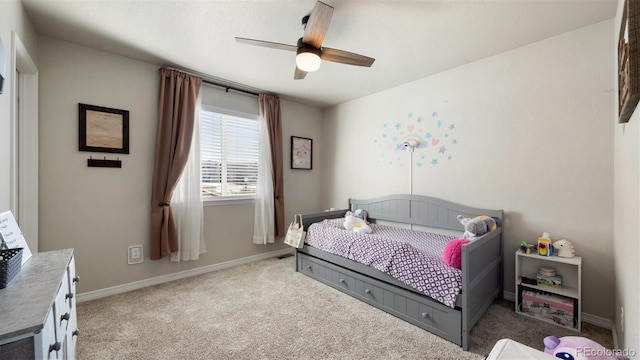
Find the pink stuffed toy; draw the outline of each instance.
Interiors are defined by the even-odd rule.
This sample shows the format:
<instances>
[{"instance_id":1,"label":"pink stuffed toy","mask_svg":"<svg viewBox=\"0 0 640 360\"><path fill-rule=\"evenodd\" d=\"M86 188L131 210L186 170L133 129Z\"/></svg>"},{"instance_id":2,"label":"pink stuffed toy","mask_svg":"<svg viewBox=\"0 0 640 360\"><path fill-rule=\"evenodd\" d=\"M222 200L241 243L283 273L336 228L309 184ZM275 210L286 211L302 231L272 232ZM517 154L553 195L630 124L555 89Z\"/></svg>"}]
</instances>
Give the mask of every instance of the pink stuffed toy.
<instances>
[{"instance_id":1,"label":"pink stuffed toy","mask_svg":"<svg viewBox=\"0 0 640 360\"><path fill-rule=\"evenodd\" d=\"M448 265L456 268L461 269L462 263L462 246L465 244L470 242L470 240L464 239L453 239L447 243L443 252L443 261Z\"/></svg>"},{"instance_id":2,"label":"pink stuffed toy","mask_svg":"<svg viewBox=\"0 0 640 360\"><path fill-rule=\"evenodd\" d=\"M627 359L622 350L611 350L606 348L594 341L587 338L574 336L568 336L560 338L553 336L544 337L545 353L550 354L560 359L575 360L618 360Z\"/></svg>"}]
</instances>

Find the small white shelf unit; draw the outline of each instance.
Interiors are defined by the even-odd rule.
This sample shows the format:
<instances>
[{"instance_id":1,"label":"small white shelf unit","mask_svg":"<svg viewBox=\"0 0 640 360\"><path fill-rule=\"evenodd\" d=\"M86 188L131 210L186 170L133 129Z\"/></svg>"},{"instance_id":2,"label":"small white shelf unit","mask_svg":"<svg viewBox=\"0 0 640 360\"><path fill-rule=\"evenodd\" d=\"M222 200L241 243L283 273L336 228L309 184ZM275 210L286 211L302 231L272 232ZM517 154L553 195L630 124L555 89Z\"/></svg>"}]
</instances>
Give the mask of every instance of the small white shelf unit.
<instances>
[{"instance_id":1,"label":"small white shelf unit","mask_svg":"<svg viewBox=\"0 0 640 360\"><path fill-rule=\"evenodd\" d=\"M582 304L581 295L581 289L582 257L576 256L569 258L555 256L541 256L537 252L528 254L518 250L515 255L515 270L516 292L515 311L519 314L556 324L550 320L539 318L521 311L522 297L522 290L526 289L564 296L574 300L574 313L577 314L577 320L573 326L567 328L581 332L581 308ZM535 280L540 266L553 267L562 277L562 288L555 288L550 286L526 284L522 282L522 277L526 277ZM555 324L559 326L563 325Z\"/></svg>"}]
</instances>

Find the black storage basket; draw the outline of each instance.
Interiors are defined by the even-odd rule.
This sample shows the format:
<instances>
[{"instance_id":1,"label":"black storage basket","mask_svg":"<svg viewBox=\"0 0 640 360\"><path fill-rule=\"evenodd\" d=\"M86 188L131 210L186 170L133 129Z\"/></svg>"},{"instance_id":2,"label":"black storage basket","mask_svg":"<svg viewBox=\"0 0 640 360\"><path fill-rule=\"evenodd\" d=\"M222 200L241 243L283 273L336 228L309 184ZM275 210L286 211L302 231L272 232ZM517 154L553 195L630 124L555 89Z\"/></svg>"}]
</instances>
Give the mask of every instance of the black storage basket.
<instances>
[{"instance_id":1,"label":"black storage basket","mask_svg":"<svg viewBox=\"0 0 640 360\"><path fill-rule=\"evenodd\" d=\"M2 261L0 263L0 289L7 287L21 270L23 248L17 248L13 249L0 250L0 256L2 257Z\"/></svg>"}]
</instances>

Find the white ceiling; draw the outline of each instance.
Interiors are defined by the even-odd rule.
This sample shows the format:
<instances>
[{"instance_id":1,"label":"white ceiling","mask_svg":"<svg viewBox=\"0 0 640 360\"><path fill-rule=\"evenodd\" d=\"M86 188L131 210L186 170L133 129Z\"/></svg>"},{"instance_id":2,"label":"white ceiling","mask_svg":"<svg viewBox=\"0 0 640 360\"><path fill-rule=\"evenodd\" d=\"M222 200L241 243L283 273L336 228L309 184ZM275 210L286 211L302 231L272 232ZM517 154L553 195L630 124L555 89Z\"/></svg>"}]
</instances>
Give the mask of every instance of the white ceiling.
<instances>
[{"instance_id":1,"label":"white ceiling","mask_svg":"<svg viewBox=\"0 0 640 360\"><path fill-rule=\"evenodd\" d=\"M383 90L588 25L614 18L617 10L617 0L412 0L381 1L329 0L323 1L334 7L334 15L323 46L360 53L377 59L372 67L367 68L324 62L317 72L308 74L304 80L293 80L295 53L237 43L233 37L245 37L294 45L302 35L301 18L313 8L316 0L202 0L198 1L172 0L118 0L22 0L37 33L159 65L167 65L207 75L208 79L275 93L283 97L322 107L333 105Z\"/></svg>"}]
</instances>

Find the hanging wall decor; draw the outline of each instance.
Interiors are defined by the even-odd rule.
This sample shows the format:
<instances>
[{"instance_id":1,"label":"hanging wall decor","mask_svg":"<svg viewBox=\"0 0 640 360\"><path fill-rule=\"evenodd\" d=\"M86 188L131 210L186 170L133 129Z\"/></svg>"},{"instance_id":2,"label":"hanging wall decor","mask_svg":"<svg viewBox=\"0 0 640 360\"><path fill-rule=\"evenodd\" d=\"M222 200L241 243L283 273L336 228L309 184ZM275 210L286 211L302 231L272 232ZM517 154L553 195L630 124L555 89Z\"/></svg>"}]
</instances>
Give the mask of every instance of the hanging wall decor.
<instances>
[{"instance_id":1,"label":"hanging wall decor","mask_svg":"<svg viewBox=\"0 0 640 360\"><path fill-rule=\"evenodd\" d=\"M377 147L379 158L378 164L383 165L404 167L407 160L405 143L413 143L417 144L414 148L415 164L416 168L432 168L453 159L453 154L459 142L456 133L456 125L445 115L439 114L436 110L424 115L415 114L410 111L406 117L383 122L383 133L374 139L374 143Z\"/></svg>"},{"instance_id":2,"label":"hanging wall decor","mask_svg":"<svg viewBox=\"0 0 640 360\"><path fill-rule=\"evenodd\" d=\"M291 136L291 169L299 169L312 170L312 139L294 136Z\"/></svg>"},{"instance_id":3,"label":"hanging wall decor","mask_svg":"<svg viewBox=\"0 0 640 360\"><path fill-rule=\"evenodd\" d=\"M118 153L129 154L129 111L84 104L79 103L79 151Z\"/></svg>"},{"instance_id":4,"label":"hanging wall decor","mask_svg":"<svg viewBox=\"0 0 640 360\"><path fill-rule=\"evenodd\" d=\"M640 41L639 37L640 27L640 3L635 0L625 0L618 43L618 96L619 102L618 123L624 123L628 122L636 107L640 98Z\"/></svg>"}]
</instances>

